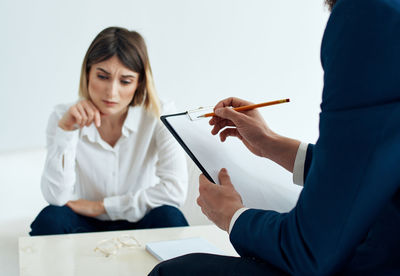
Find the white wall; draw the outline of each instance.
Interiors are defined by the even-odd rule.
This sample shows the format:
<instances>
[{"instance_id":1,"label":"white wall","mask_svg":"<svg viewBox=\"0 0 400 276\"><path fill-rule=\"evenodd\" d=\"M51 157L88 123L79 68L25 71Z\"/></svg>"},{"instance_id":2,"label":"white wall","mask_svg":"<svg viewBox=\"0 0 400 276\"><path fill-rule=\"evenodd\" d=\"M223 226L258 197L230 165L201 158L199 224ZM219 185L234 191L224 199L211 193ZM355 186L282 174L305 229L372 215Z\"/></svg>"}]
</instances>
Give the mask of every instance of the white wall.
<instances>
[{"instance_id":1,"label":"white wall","mask_svg":"<svg viewBox=\"0 0 400 276\"><path fill-rule=\"evenodd\" d=\"M271 127L281 133L307 141L314 142L318 134L318 116L322 85L322 71L319 60L319 47L328 14L321 1L309 0L302 1L294 0L149 0L145 1L129 0L56 1L52 0L23 1L1 0L0 5L0 22L2 29L0 48L1 73L0 78L0 151L31 148L44 146L47 119L54 105L63 102L70 102L76 100L81 62L89 44L98 32L111 25L121 26L141 32L147 42L157 88L161 97L174 99L179 110L183 110L212 105L222 98L233 95L257 102L290 97L292 103L263 109L263 113Z\"/></svg>"}]
</instances>

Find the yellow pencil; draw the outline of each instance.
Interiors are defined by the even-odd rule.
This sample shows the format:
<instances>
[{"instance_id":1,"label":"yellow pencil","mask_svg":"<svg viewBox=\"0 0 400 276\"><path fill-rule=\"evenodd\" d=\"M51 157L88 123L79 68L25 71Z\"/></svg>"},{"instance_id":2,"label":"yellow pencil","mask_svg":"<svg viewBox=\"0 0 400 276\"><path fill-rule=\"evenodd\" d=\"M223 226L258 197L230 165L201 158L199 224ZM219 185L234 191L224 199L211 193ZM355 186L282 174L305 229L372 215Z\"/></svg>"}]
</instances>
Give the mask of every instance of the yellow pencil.
<instances>
[{"instance_id":1,"label":"yellow pencil","mask_svg":"<svg viewBox=\"0 0 400 276\"><path fill-rule=\"evenodd\" d=\"M281 99L283 100L279 100L268 102L257 104L250 105L233 108L233 110L240 112L240 111L244 111L251 110L257 108L262 107L279 104L283 103L290 102L290 99ZM215 116L215 113L207 113L205 114L197 117L199 118L206 117L210 117Z\"/></svg>"}]
</instances>

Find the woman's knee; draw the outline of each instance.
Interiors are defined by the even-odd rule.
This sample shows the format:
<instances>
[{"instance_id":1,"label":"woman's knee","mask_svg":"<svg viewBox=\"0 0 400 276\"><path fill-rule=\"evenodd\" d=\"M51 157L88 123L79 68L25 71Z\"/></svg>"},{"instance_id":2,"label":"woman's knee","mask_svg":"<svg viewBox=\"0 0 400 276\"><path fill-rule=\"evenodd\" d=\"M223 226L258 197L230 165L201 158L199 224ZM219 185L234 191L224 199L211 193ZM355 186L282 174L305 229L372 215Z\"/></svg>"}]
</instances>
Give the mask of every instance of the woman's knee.
<instances>
[{"instance_id":1,"label":"woman's knee","mask_svg":"<svg viewBox=\"0 0 400 276\"><path fill-rule=\"evenodd\" d=\"M75 214L69 207L65 206L60 206L62 207L57 206L49 205L42 210L35 219L31 225L31 231L29 234L32 236L39 235L43 235L60 234L65 233L65 225L68 224L68 218L75 215Z\"/></svg>"},{"instance_id":2,"label":"woman's knee","mask_svg":"<svg viewBox=\"0 0 400 276\"><path fill-rule=\"evenodd\" d=\"M157 227L169 227L188 226L188 223L182 212L177 208L172 206L167 205L163 205L163 206L158 207L151 210L146 216L150 219L155 223L157 223Z\"/></svg>"}]
</instances>

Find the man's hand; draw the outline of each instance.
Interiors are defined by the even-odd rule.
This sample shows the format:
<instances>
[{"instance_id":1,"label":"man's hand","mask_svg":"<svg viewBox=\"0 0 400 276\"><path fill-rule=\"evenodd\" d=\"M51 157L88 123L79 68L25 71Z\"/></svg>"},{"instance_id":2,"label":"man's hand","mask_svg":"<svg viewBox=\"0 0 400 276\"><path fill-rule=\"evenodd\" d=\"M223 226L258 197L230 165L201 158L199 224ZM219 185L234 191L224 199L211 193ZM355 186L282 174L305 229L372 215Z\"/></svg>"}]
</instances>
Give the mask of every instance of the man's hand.
<instances>
[{"instance_id":1,"label":"man's hand","mask_svg":"<svg viewBox=\"0 0 400 276\"><path fill-rule=\"evenodd\" d=\"M215 116L210 120L210 124L214 126L211 132L214 135L219 134L221 141L224 142L228 136L234 136L240 139L249 150L255 154L262 157L267 157L268 150L272 143L276 134L269 128L260 114L256 109L240 112L234 111L231 107L239 107L249 105L253 103L237 98L232 97L221 101L214 107Z\"/></svg>"},{"instance_id":2,"label":"man's hand","mask_svg":"<svg viewBox=\"0 0 400 276\"><path fill-rule=\"evenodd\" d=\"M103 201L91 201L82 199L78 199L80 200L68 201L66 205L70 208L76 213L82 215L90 217L95 217L102 214L106 213L104 206Z\"/></svg>"},{"instance_id":3,"label":"man's hand","mask_svg":"<svg viewBox=\"0 0 400 276\"><path fill-rule=\"evenodd\" d=\"M269 128L260 114L256 109L240 112L235 111L230 107L238 107L252 104L253 103L237 98L232 97L221 101L214 107L215 116L211 119L209 123L214 126L211 132L214 135L219 134L221 141L224 142L228 136L234 136L240 139L249 150L256 155L267 158L275 162L291 172L293 172L294 164L300 141L282 136L275 133Z\"/></svg>"},{"instance_id":4,"label":"man's hand","mask_svg":"<svg viewBox=\"0 0 400 276\"><path fill-rule=\"evenodd\" d=\"M221 169L218 176L221 185L217 185L211 182L202 174L199 176L199 190L200 194L197 200L198 205L201 207L202 212L222 230L229 231L229 227L232 217L237 210L243 207L242 199L235 189L231 182L230 178L226 169Z\"/></svg>"}]
</instances>

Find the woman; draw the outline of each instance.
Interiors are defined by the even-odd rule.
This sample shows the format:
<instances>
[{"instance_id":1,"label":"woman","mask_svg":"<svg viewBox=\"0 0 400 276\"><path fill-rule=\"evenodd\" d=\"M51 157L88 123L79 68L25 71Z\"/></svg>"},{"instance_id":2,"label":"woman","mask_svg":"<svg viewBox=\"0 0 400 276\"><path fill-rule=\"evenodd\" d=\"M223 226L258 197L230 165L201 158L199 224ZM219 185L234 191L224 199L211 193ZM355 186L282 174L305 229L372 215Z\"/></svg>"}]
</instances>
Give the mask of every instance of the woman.
<instances>
[{"instance_id":1,"label":"woman","mask_svg":"<svg viewBox=\"0 0 400 276\"><path fill-rule=\"evenodd\" d=\"M145 43L139 33L116 27L111 27L100 32L89 47L82 65L79 94L81 99L74 105L58 105L50 117L47 130L47 158L42 178L41 188L44 196L50 205L43 209L32 224L30 235L40 235L165 227L184 226L188 225L183 215L176 207L184 202L187 191L187 175L185 159L179 146L158 119L161 110L169 113L172 105L160 104L155 91L150 64Z\"/></svg>"}]
</instances>

